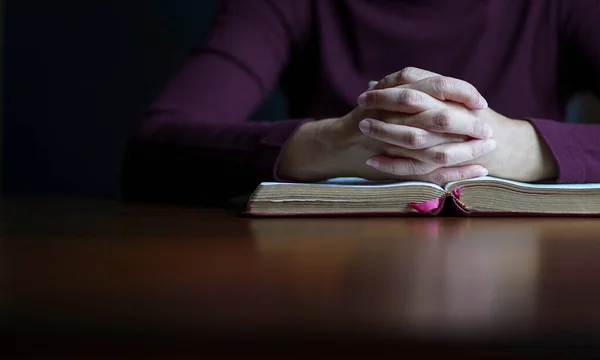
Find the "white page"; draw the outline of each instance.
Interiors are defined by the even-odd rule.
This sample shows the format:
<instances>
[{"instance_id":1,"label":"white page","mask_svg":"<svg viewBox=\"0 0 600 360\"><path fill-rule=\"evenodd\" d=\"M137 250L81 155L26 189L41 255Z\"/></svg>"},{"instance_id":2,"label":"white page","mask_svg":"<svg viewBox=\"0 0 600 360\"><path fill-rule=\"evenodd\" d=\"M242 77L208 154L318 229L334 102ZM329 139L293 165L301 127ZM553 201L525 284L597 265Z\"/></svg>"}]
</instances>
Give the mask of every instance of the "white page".
<instances>
[{"instance_id":1,"label":"white page","mask_svg":"<svg viewBox=\"0 0 600 360\"><path fill-rule=\"evenodd\" d=\"M465 183L473 181L493 181L507 183L526 188L535 189L600 189L600 183L569 184L532 184L498 178L487 176L483 177L460 181L460 183ZM453 182L448 184L444 187L447 189L459 182Z\"/></svg>"},{"instance_id":2,"label":"white page","mask_svg":"<svg viewBox=\"0 0 600 360\"><path fill-rule=\"evenodd\" d=\"M265 182L260 185L264 186L281 185L281 184L292 185L300 185L327 186L350 187L386 187L413 186L425 186L434 188L439 190L444 191L440 186L432 183L412 181L410 182L384 181L374 181L360 178L350 177L345 177L341 178L335 178L320 182L310 183L273 182Z\"/></svg>"}]
</instances>

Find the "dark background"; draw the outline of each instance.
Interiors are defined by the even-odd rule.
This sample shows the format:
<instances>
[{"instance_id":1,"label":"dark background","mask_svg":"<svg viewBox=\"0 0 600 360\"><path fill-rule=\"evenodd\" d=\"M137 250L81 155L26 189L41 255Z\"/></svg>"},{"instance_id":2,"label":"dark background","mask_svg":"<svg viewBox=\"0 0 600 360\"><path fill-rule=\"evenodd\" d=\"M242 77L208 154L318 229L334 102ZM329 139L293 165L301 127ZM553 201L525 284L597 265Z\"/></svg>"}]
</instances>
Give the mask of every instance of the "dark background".
<instances>
[{"instance_id":1,"label":"dark background","mask_svg":"<svg viewBox=\"0 0 600 360\"><path fill-rule=\"evenodd\" d=\"M132 121L154 98L185 58L190 48L202 41L218 8L218 0L4 0L5 29L4 66L3 166L2 177L3 193L10 194L115 196L119 194L119 175L126 137ZM258 111L254 118L269 120L283 117L283 102L279 93L275 93Z\"/></svg>"},{"instance_id":2,"label":"dark background","mask_svg":"<svg viewBox=\"0 0 600 360\"><path fill-rule=\"evenodd\" d=\"M217 10L218 0L4 0L3 90L2 190L6 194L100 196L119 196L119 176L125 141L130 124L158 93L164 84L186 57L188 50L203 39ZM283 117L284 103L281 94L276 90L253 118L272 120ZM571 116L586 117L574 108Z\"/></svg>"}]
</instances>

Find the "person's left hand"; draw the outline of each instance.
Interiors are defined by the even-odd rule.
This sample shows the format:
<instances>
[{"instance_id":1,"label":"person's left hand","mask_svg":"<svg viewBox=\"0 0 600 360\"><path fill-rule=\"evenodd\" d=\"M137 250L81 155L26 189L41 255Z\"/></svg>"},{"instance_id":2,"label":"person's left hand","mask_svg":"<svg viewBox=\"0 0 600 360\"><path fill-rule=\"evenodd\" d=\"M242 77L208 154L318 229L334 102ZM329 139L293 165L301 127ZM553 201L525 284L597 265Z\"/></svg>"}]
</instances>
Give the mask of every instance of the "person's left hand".
<instances>
[{"instance_id":1,"label":"person's left hand","mask_svg":"<svg viewBox=\"0 0 600 360\"><path fill-rule=\"evenodd\" d=\"M518 181L533 182L555 178L557 174L557 165L545 142L540 138L535 129L528 121L511 119L496 112L487 106L487 102L481 97L473 96L477 91L471 84L424 70L413 68L408 68L385 77L358 98L359 106L368 109L386 110L380 119L364 119L360 127L366 135L382 141L392 143L390 133L393 129L393 124L411 126L442 133L468 136L486 124L490 126L497 144L496 149L469 163L480 165L488 169L489 175ZM402 160L387 156L374 156L368 163L380 171L387 172L394 168L394 163ZM438 152L436 160L443 164L452 160L457 154ZM411 157L411 151L407 148L398 158ZM466 98L479 100L464 105Z\"/></svg>"}]
</instances>

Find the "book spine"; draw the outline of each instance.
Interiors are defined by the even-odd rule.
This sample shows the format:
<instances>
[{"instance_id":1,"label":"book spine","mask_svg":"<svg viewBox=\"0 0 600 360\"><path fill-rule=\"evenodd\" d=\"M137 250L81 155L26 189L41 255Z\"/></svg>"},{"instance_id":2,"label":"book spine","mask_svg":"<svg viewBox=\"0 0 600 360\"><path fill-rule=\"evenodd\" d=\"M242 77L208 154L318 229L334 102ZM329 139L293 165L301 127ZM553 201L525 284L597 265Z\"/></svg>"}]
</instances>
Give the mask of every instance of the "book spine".
<instances>
[{"instance_id":1,"label":"book spine","mask_svg":"<svg viewBox=\"0 0 600 360\"><path fill-rule=\"evenodd\" d=\"M461 191L463 187L458 187L452 190L452 195L451 195L455 203L464 210L466 211L468 210L468 206L462 201L461 200L460 191Z\"/></svg>"},{"instance_id":2,"label":"book spine","mask_svg":"<svg viewBox=\"0 0 600 360\"><path fill-rule=\"evenodd\" d=\"M460 192L463 187L458 187L450 191L445 193L443 196L422 202L417 203L412 201L407 205L421 213L432 213L438 211L445 201L447 197L451 197L456 205L463 211L467 211L468 209L466 204L460 200Z\"/></svg>"}]
</instances>

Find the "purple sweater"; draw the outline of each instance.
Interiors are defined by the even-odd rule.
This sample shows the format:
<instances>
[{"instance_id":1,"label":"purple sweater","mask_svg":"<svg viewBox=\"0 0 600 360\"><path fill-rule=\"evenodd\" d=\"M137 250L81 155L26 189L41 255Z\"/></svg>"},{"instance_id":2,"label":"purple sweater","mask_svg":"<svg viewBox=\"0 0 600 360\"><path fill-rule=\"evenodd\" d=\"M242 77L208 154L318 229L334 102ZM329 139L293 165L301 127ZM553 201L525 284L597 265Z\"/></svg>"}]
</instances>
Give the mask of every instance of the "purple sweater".
<instances>
[{"instance_id":1,"label":"purple sweater","mask_svg":"<svg viewBox=\"0 0 600 360\"><path fill-rule=\"evenodd\" d=\"M578 125L564 123L567 99L576 92L593 91L600 95L600 0L300 0L229 0L224 3L206 42L195 50L134 128L124 164L123 187L125 195L158 198L206 199L240 194L253 190L258 182L273 180L278 157L283 147L302 122L344 115L356 106L357 96L364 91L369 81L409 66L414 66L468 81L478 88L493 109L509 117L530 120L549 146L559 165L558 183L600 182L600 125ZM279 81L288 99L288 120L268 123L247 122L249 117Z\"/></svg>"}]
</instances>

